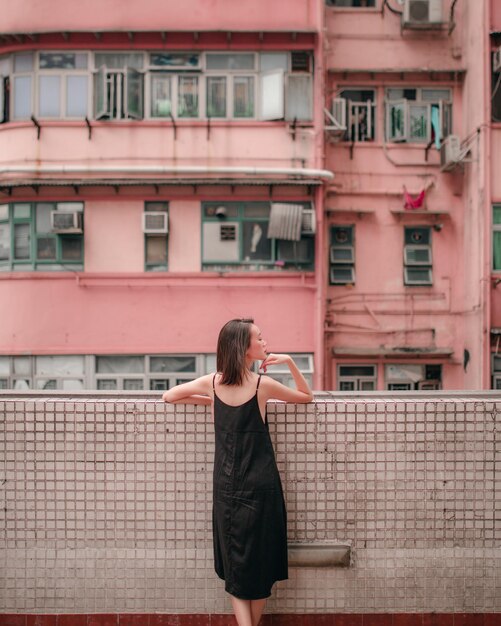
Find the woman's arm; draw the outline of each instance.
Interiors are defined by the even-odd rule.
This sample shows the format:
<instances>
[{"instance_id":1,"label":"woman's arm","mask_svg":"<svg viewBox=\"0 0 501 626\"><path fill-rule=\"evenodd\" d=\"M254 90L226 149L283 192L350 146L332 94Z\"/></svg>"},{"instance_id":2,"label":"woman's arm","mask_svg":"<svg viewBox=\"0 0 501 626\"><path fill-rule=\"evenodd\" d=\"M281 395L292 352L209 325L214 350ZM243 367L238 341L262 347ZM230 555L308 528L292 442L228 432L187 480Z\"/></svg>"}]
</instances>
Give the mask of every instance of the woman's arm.
<instances>
[{"instance_id":1,"label":"woman's arm","mask_svg":"<svg viewBox=\"0 0 501 626\"><path fill-rule=\"evenodd\" d=\"M268 366L286 363L288 366L295 383L297 389L292 389L268 377L263 378L262 385L264 384L263 391L266 393L267 399L275 399L287 402L302 403L307 403L313 401L313 394L307 382L290 355L280 354L269 354L266 359L262 362L261 367L265 372Z\"/></svg>"},{"instance_id":2,"label":"woman's arm","mask_svg":"<svg viewBox=\"0 0 501 626\"><path fill-rule=\"evenodd\" d=\"M211 397L212 383L212 375L206 375L192 381L178 385L164 392L162 396L163 402L174 403L196 404L210 405L212 401Z\"/></svg>"}]
</instances>

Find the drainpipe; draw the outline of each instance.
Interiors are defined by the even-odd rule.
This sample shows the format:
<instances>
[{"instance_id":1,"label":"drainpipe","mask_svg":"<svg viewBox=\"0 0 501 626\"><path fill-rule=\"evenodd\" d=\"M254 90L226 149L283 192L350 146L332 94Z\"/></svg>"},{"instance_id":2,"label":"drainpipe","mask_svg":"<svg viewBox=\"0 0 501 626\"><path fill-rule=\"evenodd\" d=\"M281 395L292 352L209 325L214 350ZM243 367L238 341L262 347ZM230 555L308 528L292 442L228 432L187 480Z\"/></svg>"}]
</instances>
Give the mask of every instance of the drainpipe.
<instances>
[{"instance_id":1,"label":"drainpipe","mask_svg":"<svg viewBox=\"0 0 501 626\"><path fill-rule=\"evenodd\" d=\"M325 378L325 334L324 330L325 322L326 293L325 232L325 184L315 189L315 203L317 219L315 261L315 286L316 284L314 311L314 349L315 353L314 368L315 373L313 384L313 388L323 390L328 388ZM314 137L315 165L320 168L325 166L324 108L325 92L325 72L324 68L325 58L324 44L325 34L325 7L324 2L315 2L317 35L315 50L314 93Z\"/></svg>"},{"instance_id":2,"label":"drainpipe","mask_svg":"<svg viewBox=\"0 0 501 626\"><path fill-rule=\"evenodd\" d=\"M485 310L483 316L484 320L483 335L481 342L485 347L482 354L481 383L484 389L490 389L491 351L490 345L491 339L491 301L492 287L491 282L492 238L492 211L491 204L492 200L491 177L491 99L484 96L484 118L487 122L483 148L484 158L484 187L483 202L485 214L484 229L485 256L482 265L484 269L482 285ZM483 94L491 94L488 88L491 79L490 66L490 33L491 17L490 2L486 1L484 5L484 17L483 21L484 27L484 81L485 87Z\"/></svg>"}]
</instances>

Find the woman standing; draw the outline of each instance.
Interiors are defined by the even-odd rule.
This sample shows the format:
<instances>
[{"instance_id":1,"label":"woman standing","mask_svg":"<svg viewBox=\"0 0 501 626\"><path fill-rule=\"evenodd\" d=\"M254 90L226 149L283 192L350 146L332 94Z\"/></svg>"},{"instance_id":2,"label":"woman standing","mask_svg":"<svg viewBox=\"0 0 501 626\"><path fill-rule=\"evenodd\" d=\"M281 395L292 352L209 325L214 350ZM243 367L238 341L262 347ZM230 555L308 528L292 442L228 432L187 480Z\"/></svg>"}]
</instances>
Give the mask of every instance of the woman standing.
<instances>
[{"instance_id":1,"label":"woman standing","mask_svg":"<svg viewBox=\"0 0 501 626\"><path fill-rule=\"evenodd\" d=\"M266 353L267 345L253 319L234 319L225 324L219 335L217 347L217 372L177 386L163 394L164 402L212 404L215 430L215 445L213 505L213 533L215 570L218 576L225 581L225 589L230 595L238 626L257 626L274 582L288 578L286 523L286 513L282 487L268 430L266 403L269 399L298 403L311 402L313 396L308 384L289 355ZM253 362L260 359L263 372L270 365L287 364L295 383L296 389L291 389L266 376L258 375L252 371Z\"/></svg>"}]
</instances>

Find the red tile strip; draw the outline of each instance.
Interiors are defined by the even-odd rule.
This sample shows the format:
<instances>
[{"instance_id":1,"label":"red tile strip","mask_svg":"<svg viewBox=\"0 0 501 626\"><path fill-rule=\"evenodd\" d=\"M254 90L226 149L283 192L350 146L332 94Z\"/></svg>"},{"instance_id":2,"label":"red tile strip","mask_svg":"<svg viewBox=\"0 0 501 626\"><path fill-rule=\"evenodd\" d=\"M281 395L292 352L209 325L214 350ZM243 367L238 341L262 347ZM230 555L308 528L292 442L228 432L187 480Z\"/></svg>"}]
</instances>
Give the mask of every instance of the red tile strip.
<instances>
[{"instance_id":1,"label":"red tile strip","mask_svg":"<svg viewBox=\"0 0 501 626\"><path fill-rule=\"evenodd\" d=\"M331 614L265 614L259 626L501 626L501 613L335 613ZM235 617L230 614L144 614L131 613L109 614L28 614L2 613L0 617L0 626L236 626Z\"/></svg>"}]
</instances>

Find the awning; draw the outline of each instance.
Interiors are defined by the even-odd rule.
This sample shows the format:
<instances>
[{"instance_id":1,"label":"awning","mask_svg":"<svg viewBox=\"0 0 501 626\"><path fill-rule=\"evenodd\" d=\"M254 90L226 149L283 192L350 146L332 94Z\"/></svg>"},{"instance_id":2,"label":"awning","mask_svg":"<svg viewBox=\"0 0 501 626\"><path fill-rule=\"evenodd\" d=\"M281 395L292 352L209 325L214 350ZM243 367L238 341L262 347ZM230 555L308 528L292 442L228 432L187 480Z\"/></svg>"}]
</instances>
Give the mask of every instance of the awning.
<instances>
[{"instance_id":1,"label":"awning","mask_svg":"<svg viewBox=\"0 0 501 626\"><path fill-rule=\"evenodd\" d=\"M70 187L74 188L87 187L113 187L111 188L138 186L151 186L155 187L170 186L198 187L203 186L266 186L270 187L283 186L297 186L316 187L322 184L322 180L303 178L273 179L223 178L189 178L185 177L169 178L147 178L135 179L111 178L88 178L28 179L0 180L0 192L9 194L12 189L26 187L36 190L41 187Z\"/></svg>"},{"instance_id":2,"label":"awning","mask_svg":"<svg viewBox=\"0 0 501 626\"><path fill-rule=\"evenodd\" d=\"M301 240L301 230L303 209L302 205L279 203L272 203L268 229L268 238L296 241Z\"/></svg>"},{"instance_id":3,"label":"awning","mask_svg":"<svg viewBox=\"0 0 501 626\"><path fill-rule=\"evenodd\" d=\"M452 356L454 352L453 348L443 347L445 348L433 347L412 347L403 346L399 347L389 348L337 347L331 349L332 356L339 357L371 357L414 358L447 358Z\"/></svg>"}]
</instances>

